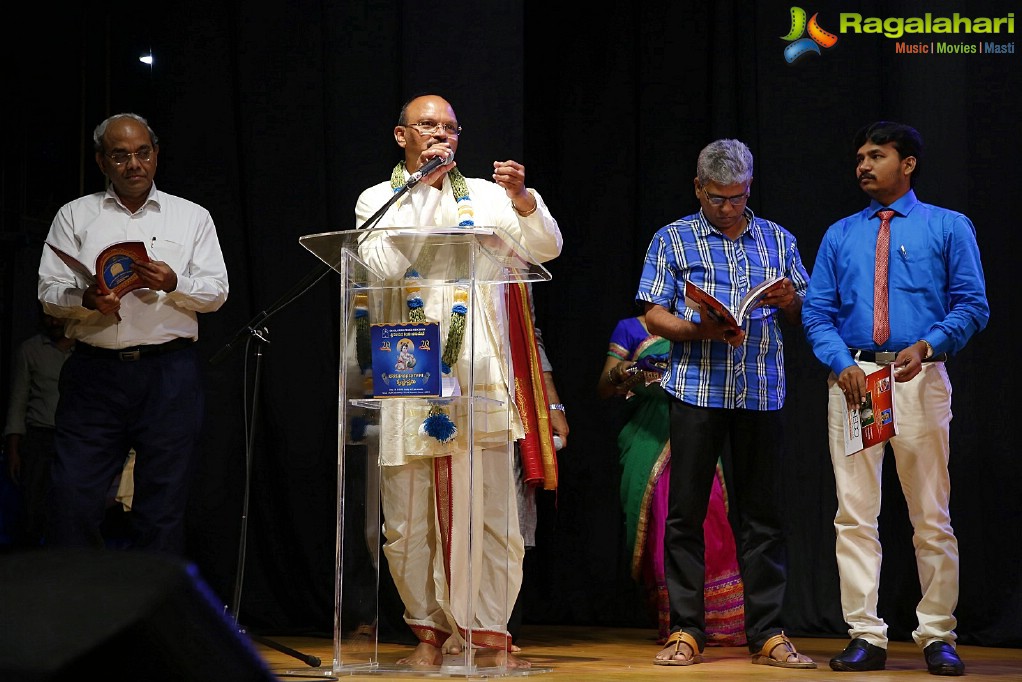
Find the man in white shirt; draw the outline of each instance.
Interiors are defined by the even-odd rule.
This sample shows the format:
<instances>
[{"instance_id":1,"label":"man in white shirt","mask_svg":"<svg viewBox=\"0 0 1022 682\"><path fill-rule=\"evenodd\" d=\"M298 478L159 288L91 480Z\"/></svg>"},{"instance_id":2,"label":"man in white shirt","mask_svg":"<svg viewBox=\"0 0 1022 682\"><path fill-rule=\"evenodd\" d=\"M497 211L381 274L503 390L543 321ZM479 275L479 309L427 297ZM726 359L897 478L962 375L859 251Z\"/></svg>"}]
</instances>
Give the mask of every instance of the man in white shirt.
<instances>
[{"instance_id":1,"label":"man in white shirt","mask_svg":"<svg viewBox=\"0 0 1022 682\"><path fill-rule=\"evenodd\" d=\"M51 248L45 248L40 262L38 294L46 312L64 320L66 336L77 341L75 352L65 365L55 423L55 457L52 470L47 542L56 546L104 546L100 528L109 487L133 446L136 454L132 516L135 548L179 554L184 551L184 511L204 414L203 392L194 341L199 337L197 313L216 312L228 298L228 275L213 220L207 210L191 201L156 190L154 179L159 152L158 137L144 118L130 112L106 118L94 131L95 161L108 180L108 189L73 200L59 210L50 227L46 243L85 264L92 264L106 247L119 242L142 242L151 262L131 264L142 286L120 295L73 271Z\"/></svg>"},{"instance_id":2,"label":"man in white shirt","mask_svg":"<svg viewBox=\"0 0 1022 682\"><path fill-rule=\"evenodd\" d=\"M45 530L45 502L53 453L54 416L59 395L58 383L61 369L73 350L75 341L64 336L62 321L40 311L40 323L39 332L21 343L16 354L10 387L8 411L4 434L8 474L21 491L22 515L17 526L15 546L34 547L42 544Z\"/></svg>"}]
</instances>

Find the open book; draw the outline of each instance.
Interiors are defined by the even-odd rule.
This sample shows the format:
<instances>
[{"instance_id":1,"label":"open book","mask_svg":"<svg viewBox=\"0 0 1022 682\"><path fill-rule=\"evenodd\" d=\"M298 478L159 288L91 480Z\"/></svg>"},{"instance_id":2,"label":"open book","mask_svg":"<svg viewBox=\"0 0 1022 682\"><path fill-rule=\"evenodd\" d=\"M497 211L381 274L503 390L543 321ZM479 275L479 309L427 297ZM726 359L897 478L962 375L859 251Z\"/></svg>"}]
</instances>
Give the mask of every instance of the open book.
<instances>
[{"instance_id":1,"label":"open book","mask_svg":"<svg viewBox=\"0 0 1022 682\"><path fill-rule=\"evenodd\" d=\"M113 244L103 249L97 257L95 271L90 269L74 257L48 243L47 244L60 258L69 267L84 280L87 285L96 284L101 293L116 293L119 297L133 290L144 286L140 278L133 270L134 263L148 263L150 260L143 241L127 241Z\"/></svg>"},{"instance_id":2,"label":"open book","mask_svg":"<svg viewBox=\"0 0 1022 682\"><path fill-rule=\"evenodd\" d=\"M785 278L781 275L761 283L751 289L742 299L736 311L731 311L728 306L705 291L689 280L685 284L685 302L688 307L698 311L701 303L705 307L707 312L721 322L726 322L737 329L743 325L746 317L750 311L759 305L763 297L779 285Z\"/></svg>"},{"instance_id":3,"label":"open book","mask_svg":"<svg viewBox=\"0 0 1022 682\"><path fill-rule=\"evenodd\" d=\"M888 364L866 376L866 401L857 409L849 410L845 403L845 428L844 439L846 455L851 455L870 447L885 442L898 433L895 405L895 395L894 364Z\"/></svg>"}]
</instances>

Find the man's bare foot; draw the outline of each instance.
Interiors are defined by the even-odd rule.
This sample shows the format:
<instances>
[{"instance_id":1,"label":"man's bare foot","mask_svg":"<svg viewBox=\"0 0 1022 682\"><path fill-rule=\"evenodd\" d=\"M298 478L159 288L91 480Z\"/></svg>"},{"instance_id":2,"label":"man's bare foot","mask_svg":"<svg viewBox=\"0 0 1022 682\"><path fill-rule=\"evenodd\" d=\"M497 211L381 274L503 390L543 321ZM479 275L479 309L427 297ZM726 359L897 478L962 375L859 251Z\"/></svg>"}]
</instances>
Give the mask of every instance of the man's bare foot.
<instances>
[{"instance_id":1,"label":"man's bare foot","mask_svg":"<svg viewBox=\"0 0 1022 682\"><path fill-rule=\"evenodd\" d=\"M397 665L424 666L438 666L442 664L443 660L443 654L440 648L424 642L420 642L416 647L412 654L397 661Z\"/></svg>"},{"instance_id":2,"label":"man's bare foot","mask_svg":"<svg viewBox=\"0 0 1022 682\"><path fill-rule=\"evenodd\" d=\"M354 638L376 639L376 628L375 624L359 624L354 633Z\"/></svg>"},{"instance_id":3,"label":"man's bare foot","mask_svg":"<svg viewBox=\"0 0 1022 682\"><path fill-rule=\"evenodd\" d=\"M509 669L518 669L531 668L531 662L528 661L502 649L487 649L478 649L475 655L475 662L478 667L505 667Z\"/></svg>"},{"instance_id":4,"label":"man's bare foot","mask_svg":"<svg viewBox=\"0 0 1022 682\"><path fill-rule=\"evenodd\" d=\"M376 632L375 625L367 624L360 624L348 640L348 647L353 650L363 652L368 650L376 640Z\"/></svg>"}]
</instances>

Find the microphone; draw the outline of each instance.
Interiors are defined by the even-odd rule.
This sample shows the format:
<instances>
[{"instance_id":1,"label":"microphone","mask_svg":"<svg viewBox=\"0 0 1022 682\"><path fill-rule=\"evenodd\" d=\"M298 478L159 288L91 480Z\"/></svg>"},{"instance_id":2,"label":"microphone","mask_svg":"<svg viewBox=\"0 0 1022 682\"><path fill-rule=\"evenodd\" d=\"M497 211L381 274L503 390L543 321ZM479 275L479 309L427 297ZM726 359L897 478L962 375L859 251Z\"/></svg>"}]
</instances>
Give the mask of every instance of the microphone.
<instances>
[{"instance_id":1,"label":"microphone","mask_svg":"<svg viewBox=\"0 0 1022 682\"><path fill-rule=\"evenodd\" d=\"M445 157L441 156L434 157L427 162L415 172L411 174L409 179L405 185L405 189L409 189L413 187L425 176L429 174L441 166L446 165L452 162L454 158L454 152Z\"/></svg>"},{"instance_id":2,"label":"microphone","mask_svg":"<svg viewBox=\"0 0 1022 682\"><path fill-rule=\"evenodd\" d=\"M441 166L451 163L454 158L453 150L447 157L441 156L433 157L415 172L410 175L409 179L399 190L395 191L383 206L361 226L362 233L356 243L361 244L390 207L395 203L424 177Z\"/></svg>"}]
</instances>

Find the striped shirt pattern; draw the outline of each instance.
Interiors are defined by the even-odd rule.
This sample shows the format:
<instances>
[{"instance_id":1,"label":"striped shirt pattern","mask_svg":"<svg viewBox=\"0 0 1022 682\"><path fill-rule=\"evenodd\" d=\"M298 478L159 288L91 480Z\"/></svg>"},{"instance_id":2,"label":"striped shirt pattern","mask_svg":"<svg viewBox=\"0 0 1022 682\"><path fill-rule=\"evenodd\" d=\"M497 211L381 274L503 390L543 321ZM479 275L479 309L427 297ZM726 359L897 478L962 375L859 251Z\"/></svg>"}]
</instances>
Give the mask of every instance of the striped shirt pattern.
<instances>
[{"instance_id":1,"label":"striped shirt pattern","mask_svg":"<svg viewBox=\"0 0 1022 682\"><path fill-rule=\"evenodd\" d=\"M637 302L658 304L687 320L698 322L699 312L686 307L684 297L685 281L690 280L734 310L751 287L780 274L790 278L798 296L804 298L809 280L792 234L776 223L756 217L747 207L748 227L737 240L731 240L709 223L702 212L678 220L658 230L653 237L647 252L636 298ZM785 391L783 343L780 325L781 311L773 307L762 307L751 311L745 322L746 339L742 346L734 348L724 342L707 340L672 343L670 370L661 382L665 390L686 403L704 407L758 410L776 410L783 406Z\"/></svg>"}]
</instances>

